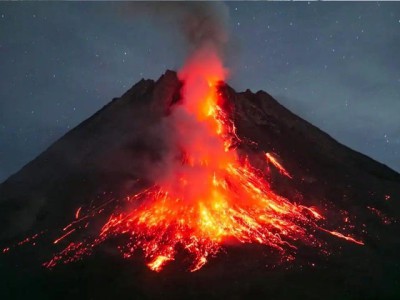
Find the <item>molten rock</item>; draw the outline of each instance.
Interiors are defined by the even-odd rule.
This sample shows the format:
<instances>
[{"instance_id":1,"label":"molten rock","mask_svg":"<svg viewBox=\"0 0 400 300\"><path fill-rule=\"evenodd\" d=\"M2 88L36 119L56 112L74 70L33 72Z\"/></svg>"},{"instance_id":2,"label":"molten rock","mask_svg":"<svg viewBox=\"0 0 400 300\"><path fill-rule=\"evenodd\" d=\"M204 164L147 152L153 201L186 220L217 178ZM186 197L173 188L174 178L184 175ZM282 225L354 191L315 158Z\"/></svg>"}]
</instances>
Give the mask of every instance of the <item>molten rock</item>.
<instances>
[{"instance_id":1,"label":"molten rock","mask_svg":"<svg viewBox=\"0 0 400 300\"><path fill-rule=\"evenodd\" d=\"M77 280L69 275L74 269L84 267L80 272L85 279L116 278L124 287L113 293L113 286L94 286L89 296L140 293L152 298L163 295L188 297L190 290L194 297L231 295L250 296L253 290L279 298L288 296L287 286L293 286L292 296L322 295L336 280L346 280L346 284L325 297L363 296L363 281L368 280L368 295L382 295L382 280L370 268L379 268L387 285L393 286L397 279L392 262L396 261L399 206L394 202L399 196L400 175L388 168L339 144L330 137L285 109L266 93L237 93L224 83L225 72L217 59L207 56L213 69L198 63L201 59L191 60L179 74L169 71L156 82L144 80L63 137L37 158L0 186L0 217L3 225L0 229L6 268L12 274L15 262L28 268L20 283L24 285L33 271L36 278L50 277L56 287L66 280L72 284ZM156 278L141 267L140 258L153 271L164 271ZM47 291L38 288L37 295L56 295L56 289ZM40 262L54 271L36 270ZM68 292L81 294L83 285ZM125 258L123 266L118 259L118 252ZM192 275L185 275L185 270L198 271ZM287 275L293 278L288 282L280 279ZM387 296L397 291L384 289ZM9 282L18 282L11 274ZM57 265L70 262L66 267Z\"/></svg>"}]
</instances>

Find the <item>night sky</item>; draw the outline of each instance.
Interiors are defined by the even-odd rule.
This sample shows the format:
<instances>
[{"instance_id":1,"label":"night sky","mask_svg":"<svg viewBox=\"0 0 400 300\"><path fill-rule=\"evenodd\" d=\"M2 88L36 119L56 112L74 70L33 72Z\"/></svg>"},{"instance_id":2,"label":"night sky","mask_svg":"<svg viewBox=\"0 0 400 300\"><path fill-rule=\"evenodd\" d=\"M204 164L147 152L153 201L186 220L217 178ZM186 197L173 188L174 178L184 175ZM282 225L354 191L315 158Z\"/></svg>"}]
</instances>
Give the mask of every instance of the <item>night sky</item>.
<instances>
[{"instance_id":1,"label":"night sky","mask_svg":"<svg viewBox=\"0 0 400 300\"><path fill-rule=\"evenodd\" d=\"M254 91L265 90L290 110L322 129L342 143L400 171L400 3L318 3L258 2L247 3L229 2L230 20L230 47L226 60L231 73L228 83L239 92L248 88ZM115 97L119 96L142 78L157 79L167 69L178 69L183 63L186 51L185 44L174 23L160 23L143 14L121 15L119 8L121 3L62 3L0 2L0 182L17 171L65 133L91 115Z\"/></svg>"}]
</instances>

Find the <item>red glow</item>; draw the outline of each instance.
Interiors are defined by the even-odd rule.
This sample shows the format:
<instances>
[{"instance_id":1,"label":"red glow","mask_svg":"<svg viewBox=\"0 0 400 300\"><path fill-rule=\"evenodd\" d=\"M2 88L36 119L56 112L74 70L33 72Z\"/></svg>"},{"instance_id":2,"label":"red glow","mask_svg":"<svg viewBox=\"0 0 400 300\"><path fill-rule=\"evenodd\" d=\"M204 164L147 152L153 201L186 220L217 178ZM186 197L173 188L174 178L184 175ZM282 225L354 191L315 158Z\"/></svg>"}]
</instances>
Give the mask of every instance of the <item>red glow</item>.
<instances>
[{"instance_id":1,"label":"red glow","mask_svg":"<svg viewBox=\"0 0 400 300\"><path fill-rule=\"evenodd\" d=\"M336 231L333 231L323 230L333 235L338 237L355 243L360 245L364 245L365 244L361 241L355 239L349 236L346 236L341 233L340 233Z\"/></svg>"},{"instance_id":2,"label":"red glow","mask_svg":"<svg viewBox=\"0 0 400 300\"><path fill-rule=\"evenodd\" d=\"M368 209L378 217L379 217L383 224L388 225L390 225L393 221L392 219L387 216L381 211L373 207L367 206Z\"/></svg>"},{"instance_id":3,"label":"red glow","mask_svg":"<svg viewBox=\"0 0 400 300\"><path fill-rule=\"evenodd\" d=\"M272 163L280 172L282 174L290 178L292 178L292 177L286 170L277 160L272 154L268 153L265 154L267 161L268 161Z\"/></svg>"},{"instance_id":4,"label":"red glow","mask_svg":"<svg viewBox=\"0 0 400 300\"><path fill-rule=\"evenodd\" d=\"M76 212L75 215L75 219L78 219L80 214L81 208L83 207L79 207Z\"/></svg>"},{"instance_id":5,"label":"red glow","mask_svg":"<svg viewBox=\"0 0 400 300\"><path fill-rule=\"evenodd\" d=\"M235 148L241 141L236 134L236 129L231 118L222 108L224 100L218 90L218 83L224 80L227 73L223 67L220 59L212 49L203 49L191 58L178 75L184 83L181 102L172 106L168 121L173 133L170 140L172 146L165 159L166 166L155 180L154 186L125 199L124 208L115 208L96 238L77 242L70 242L67 247L43 265L50 268L61 261L70 262L90 253L93 248L109 238L122 235L128 237L128 242L118 247L126 259L133 256L135 249L141 249L144 253L149 268L158 272L169 262L174 260L178 246L182 246L192 259L191 271L199 270L213 256L217 254L225 243L233 240L240 243L256 243L268 246L277 250L289 261L294 259L290 252L295 251L298 240L310 245L321 246L313 234L316 230L323 230L337 237L362 245L360 241L337 232L323 229L316 224L324 218L316 208L297 205L272 191L269 184L260 172L253 167L243 155L239 155ZM87 210L85 215L81 216L81 207L75 212L75 220L64 228L65 233L54 241L54 245L64 242L79 230L85 230L91 219L105 212L112 200L101 205ZM282 175L292 178L279 161L269 153L265 153L267 162L272 163Z\"/></svg>"},{"instance_id":6,"label":"red glow","mask_svg":"<svg viewBox=\"0 0 400 300\"><path fill-rule=\"evenodd\" d=\"M72 229L66 233L54 241L53 243L56 244L68 236L73 233L76 229Z\"/></svg>"}]
</instances>

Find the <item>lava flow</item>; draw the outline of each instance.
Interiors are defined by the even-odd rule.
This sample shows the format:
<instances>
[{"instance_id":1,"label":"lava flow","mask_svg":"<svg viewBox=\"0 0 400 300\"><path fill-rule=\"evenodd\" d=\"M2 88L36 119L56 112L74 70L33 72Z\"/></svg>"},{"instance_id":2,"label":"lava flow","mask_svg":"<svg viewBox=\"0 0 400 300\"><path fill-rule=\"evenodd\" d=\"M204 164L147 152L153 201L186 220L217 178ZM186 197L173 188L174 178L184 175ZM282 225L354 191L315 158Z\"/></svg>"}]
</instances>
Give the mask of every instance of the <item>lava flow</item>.
<instances>
[{"instance_id":1,"label":"lava flow","mask_svg":"<svg viewBox=\"0 0 400 300\"><path fill-rule=\"evenodd\" d=\"M89 253L94 247L111 238L123 236L125 241L119 248L125 258L132 257L136 249L141 249L151 270L160 271L166 264L174 259L179 247L184 249L192 259L190 270L195 271L201 268L211 257L216 255L227 241L262 244L278 250L283 255L294 252L298 241L319 247L320 243L314 235L315 231L324 231L343 239L361 244L361 242L337 232L323 229L317 223L325 218L314 208L295 204L272 191L262 172L252 167L247 158L235 149L242 142L236 133L235 125L230 116L224 109L224 99L218 88L219 82L225 79L226 73L218 56L212 51L199 51L178 74L183 83L181 101L173 105L171 112L166 119L174 134L169 138L170 150L164 160L166 167L161 169L163 173L154 180L154 185L147 189L125 199L124 209L114 210L96 238L84 240L80 242L70 242L67 247L44 265L51 268L61 261L67 262L76 260ZM103 210L98 207L89 211L81 207L76 212L74 221L65 228L63 234L54 243L64 242L79 230L86 228L88 221ZM271 153L265 153L266 163L271 163L282 174L290 178L292 177Z\"/></svg>"}]
</instances>

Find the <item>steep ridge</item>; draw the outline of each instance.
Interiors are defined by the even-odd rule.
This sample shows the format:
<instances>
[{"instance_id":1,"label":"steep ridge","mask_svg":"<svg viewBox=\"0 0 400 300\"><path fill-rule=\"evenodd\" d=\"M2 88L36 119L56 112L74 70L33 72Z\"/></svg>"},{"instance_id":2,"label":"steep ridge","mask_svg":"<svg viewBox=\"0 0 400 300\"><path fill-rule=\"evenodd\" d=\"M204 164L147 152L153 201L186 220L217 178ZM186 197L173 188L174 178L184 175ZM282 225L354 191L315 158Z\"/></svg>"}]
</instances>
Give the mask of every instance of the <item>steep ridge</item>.
<instances>
[{"instance_id":1,"label":"steep ridge","mask_svg":"<svg viewBox=\"0 0 400 300\"><path fill-rule=\"evenodd\" d=\"M19 286L32 290L34 295L45 297L85 298L130 297L148 298L205 297L244 297L269 296L273 299L289 299L296 297L335 299L341 298L356 299L393 299L400 293L398 252L400 251L399 226L397 219L400 214L400 175L386 166L344 146L314 126L292 113L263 91L238 93L226 84L222 84L220 90L230 105L239 137L257 142L249 145L242 145L238 148L248 154L253 165L260 165L259 151L275 153L283 162L294 178L290 179L279 177L276 170L271 171L270 178L273 188L293 201L318 207L330 220L332 226L338 225L341 215L335 211L345 210L357 217L356 230L363 238L366 246L360 247L327 236L336 253L328 258L316 257L312 251L305 249L300 251L298 260L292 265L275 266L272 254L256 245L241 247L234 245L203 270L189 276L181 268L178 261L160 275L152 273L139 264L140 257L133 262L119 261L107 246L85 261L57 268L51 272L37 267L45 255L51 252L51 247L37 246L0 257L0 261L7 278L3 282L7 295L22 297L23 293ZM181 85L175 72L167 71L158 81L142 80L61 138L35 159L0 185L0 246L5 247L33 233L64 226L79 206L108 197L124 197L136 189L137 178L146 179L145 171L147 162L159 159L164 147L159 137L161 120L168 112L170 105L178 100ZM53 237L50 231L49 240Z\"/></svg>"}]
</instances>

